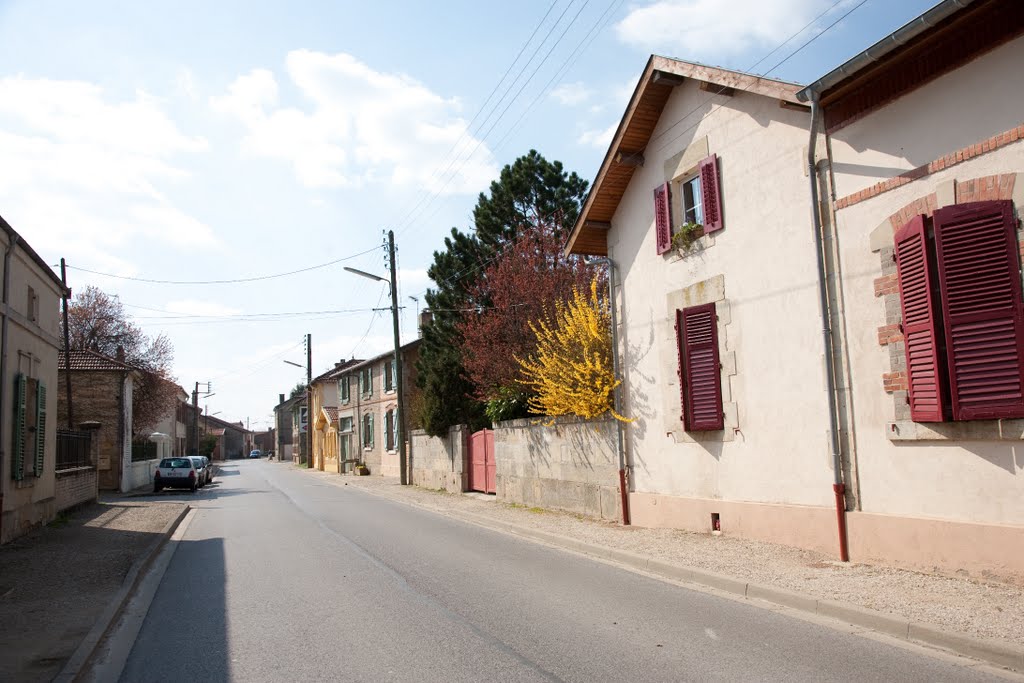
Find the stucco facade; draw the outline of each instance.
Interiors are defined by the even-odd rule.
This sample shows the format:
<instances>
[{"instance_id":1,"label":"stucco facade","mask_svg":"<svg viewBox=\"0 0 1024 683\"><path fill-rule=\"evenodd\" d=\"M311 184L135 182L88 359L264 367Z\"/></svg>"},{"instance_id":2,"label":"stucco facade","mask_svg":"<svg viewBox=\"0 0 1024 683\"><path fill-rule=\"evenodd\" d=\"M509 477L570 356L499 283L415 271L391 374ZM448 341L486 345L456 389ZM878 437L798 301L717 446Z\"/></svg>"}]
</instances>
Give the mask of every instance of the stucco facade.
<instances>
[{"instance_id":1,"label":"stucco facade","mask_svg":"<svg viewBox=\"0 0 1024 683\"><path fill-rule=\"evenodd\" d=\"M927 215L947 206L992 199L1012 200L1019 219L1024 199L1024 91L1006 85L1018 81L1020 64L1024 61L1024 39L1019 38L983 54L831 134L831 165L835 180L835 217L849 348L848 356L860 505L851 515L851 549L865 559L895 557L903 563L927 568L936 567L1024 578L1024 458L1020 455L1024 421L1017 419L930 423L913 423L907 407L905 355L892 235L914 215Z\"/></svg>"},{"instance_id":2,"label":"stucco facade","mask_svg":"<svg viewBox=\"0 0 1024 683\"><path fill-rule=\"evenodd\" d=\"M55 483L57 407L57 361L60 326L59 316L60 282L42 260L4 220L0 217L0 246L6 255L1 262L5 297L1 321L6 347L0 350L2 365L0 372L0 484L2 519L0 526L0 542L6 542L53 518L56 513ZM15 478L14 440L16 384L20 375L46 388L45 400L41 402L46 414L41 471L26 472L22 478ZM25 448L35 445L35 439L29 438ZM34 453L25 452L25 457L34 461Z\"/></svg>"}]
</instances>

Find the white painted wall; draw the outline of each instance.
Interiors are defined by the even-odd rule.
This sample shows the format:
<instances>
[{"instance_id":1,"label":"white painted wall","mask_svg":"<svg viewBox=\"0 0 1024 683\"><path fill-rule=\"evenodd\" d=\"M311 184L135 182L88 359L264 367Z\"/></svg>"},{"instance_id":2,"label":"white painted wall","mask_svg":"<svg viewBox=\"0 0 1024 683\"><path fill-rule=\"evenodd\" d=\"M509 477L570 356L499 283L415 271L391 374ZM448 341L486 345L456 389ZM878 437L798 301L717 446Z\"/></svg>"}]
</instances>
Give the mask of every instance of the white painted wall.
<instances>
[{"instance_id":1,"label":"white painted wall","mask_svg":"<svg viewBox=\"0 0 1024 683\"><path fill-rule=\"evenodd\" d=\"M619 265L622 284L619 294L620 318L619 342L624 361L626 414L635 420L627 430L634 491L700 498L823 506L833 504L831 461L825 432L828 426L807 178L804 173L809 120L808 114L781 109L777 100L740 92L730 99L702 92L689 80L674 90L645 154L645 165L636 171L614 217L608 238L611 258ZM736 374L723 388L737 405L738 429L727 429L724 442L678 443L666 432L679 426L680 405L674 329L667 294L722 274L730 321L720 347L735 350ZM652 190L666 180L664 162L706 136L709 151L719 156L725 227L704 252L681 259L656 255Z\"/></svg>"},{"instance_id":2,"label":"white painted wall","mask_svg":"<svg viewBox=\"0 0 1024 683\"><path fill-rule=\"evenodd\" d=\"M1019 38L1000 47L906 95L838 132L831 140L837 197L843 197L960 149L1024 123L1024 88L1020 88L1021 66L1024 62L1024 38Z\"/></svg>"}]
</instances>

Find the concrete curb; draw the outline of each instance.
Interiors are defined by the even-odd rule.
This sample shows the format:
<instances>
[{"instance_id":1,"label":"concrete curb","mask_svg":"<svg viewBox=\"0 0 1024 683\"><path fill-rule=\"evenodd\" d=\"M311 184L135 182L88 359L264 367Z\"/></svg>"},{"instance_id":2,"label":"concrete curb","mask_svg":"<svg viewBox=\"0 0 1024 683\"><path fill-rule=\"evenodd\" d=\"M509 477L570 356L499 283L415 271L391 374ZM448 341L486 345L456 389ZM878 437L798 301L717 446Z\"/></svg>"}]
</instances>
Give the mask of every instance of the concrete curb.
<instances>
[{"instance_id":1,"label":"concrete curb","mask_svg":"<svg viewBox=\"0 0 1024 683\"><path fill-rule=\"evenodd\" d=\"M982 639L944 630L936 626L849 604L815 598L782 588L745 582L739 579L694 568L689 568L652 559L627 551L595 545L522 526L460 511L443 511L374 489L359 487L362 491L434 512L438 512L476 525L501 531L618 564L669 579L697 584L750 600L759 600L803 612L833 619L910 642L921 643L1015 671L1024 672L1024 647Z\"/></svg>"},{"instance_id":2,"label":"concrete curb","mask_svg":"<svg viewBox=\"0 0 1024 683\"><path fill-rule=\"evenodd\" d=\"M110 630L155 558L192 507L186 503L184 508L176 518L170 521L151 544L146 552L132 566L126 575L121 587L70 658L60 673L53 679L54 683L71 683L77 680L96 652L100 643Z\"/></svg>"}]
</instances>

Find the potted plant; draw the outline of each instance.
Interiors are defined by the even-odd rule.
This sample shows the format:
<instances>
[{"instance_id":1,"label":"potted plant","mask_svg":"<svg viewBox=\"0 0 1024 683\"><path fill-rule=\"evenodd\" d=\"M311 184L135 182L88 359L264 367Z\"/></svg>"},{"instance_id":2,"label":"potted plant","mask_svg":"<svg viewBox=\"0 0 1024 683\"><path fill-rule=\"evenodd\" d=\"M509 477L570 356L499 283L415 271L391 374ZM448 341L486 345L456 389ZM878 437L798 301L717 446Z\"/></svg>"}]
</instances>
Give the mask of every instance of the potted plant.
<instances>
[{"instance_id":1,"label":"potted plant","mask_svg":"<svg viewBox=\"0 0 1024 683\"><path fill-rule=\"evenodd\" d=\"M687 222L679 226L672 238L672 247L682 252L688 252L704 233L704 227L701 223Z\"/></svg>"}]
</instances>

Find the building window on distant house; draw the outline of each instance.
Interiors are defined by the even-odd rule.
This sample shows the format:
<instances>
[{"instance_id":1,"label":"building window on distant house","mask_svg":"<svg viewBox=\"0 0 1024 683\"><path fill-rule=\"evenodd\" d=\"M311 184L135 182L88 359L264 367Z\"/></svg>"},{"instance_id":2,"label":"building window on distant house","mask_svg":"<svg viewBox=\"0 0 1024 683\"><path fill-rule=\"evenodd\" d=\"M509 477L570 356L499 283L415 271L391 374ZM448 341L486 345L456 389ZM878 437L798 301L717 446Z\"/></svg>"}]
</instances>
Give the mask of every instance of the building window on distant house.
<instances>
[{"instance_id":1,"label":"building window on distant house","mask_svg":"<svg viewBox=\"0 0 1024 683\"><path fill-rule=\"evenodd\" d=\"M385 419L383 427L386 449L390 452L395 451L395 441L393 427L396 423L395 418L395 413L394 409L389 409L385 414Z\"/></svg>"},{"instance_id":2,"label":"building window on distant house","mask_svg":"<svg viewBox=\"0 0 1024 683\"><path fill-rule=\"evenodd\" d=\"M339 379L339 402L346 405L350 400L350 379L348 375L346 375Z\"/></svg>"},{"instance_id":3,"label":"building window on distant house","mask_svg":"<svg viewBox=\"0 0 1024 683\"><path fill-rule=\"evenodd\" d=\"M349 417L343 417L339 418L339 431L343 433L348 433L353 431L354 424L353 423L353 419L350 415Z\"/></svg>"},{"instance_id":4,"label":"building window on distant house","mask_svg":"<svg viewBox=\"0 0 1024 683\"><path fill-rule=\"evenodd\" d=\"M1021 314L1022 299L1017 222L1011 200L997 200L958 204L935 210L932 217L917 215L895 233L894 240L911 419L916 422L959 421L1024 417L1024 318Z\"/></svg>"},{"instance_id":5,"label":"building window on distant house","mask_svg":"<svg viewBox=\"0 0 1024 683\"><path fill-rule=\"evenodd\" d=\"M384 392L391 392L395 391L395 366L394 359L391 360L384 363Z\"/></svg>"},{"instance_id":6,"label":"building window on distant house","mask_svg":"<svg viewBox=\"0 0 1024 683\"><path fill-rule=\"evenodd\" d=\"M714 431L724 429L724 415L721 384L721 368L718 344L717 313L715 304L711 303L677 310L676 326L682 411L682 419L686 431Z\"/></svg>"},{"instance_id":7,"label":"building window on distant house","mask_svg":"<svg viewBox=\"0 0 1024 683\"><path fill-rule=\"evenodd\" d=\"M374 417L372 413L367 413L363 415L363 435L362 433L363 448L369 450L373 448L374 444Z\"/></svg>"},{"instance_id":8,"label":"building window on distant house","mask_svg":"<svg viewBox=\"0 0 1024 683\"><path fill-rule=\"evenodd\" d=\"M373 392L373 379L372 366L367 366L360 371L359 378L360 394L364 397L371 396Z\"/></svg>"},{"instance_id":9,"label":"building window on distant house","mask_svg":"<svg viewBox=\"0 0 1024 683\"><path fill-rule=\"evenodd\" d=\"M27 292L27 299L26 314L29 320L37 323L39 315L39 301L38 296L33 288L30 285Z\"/></svg>"}]
</instances>

